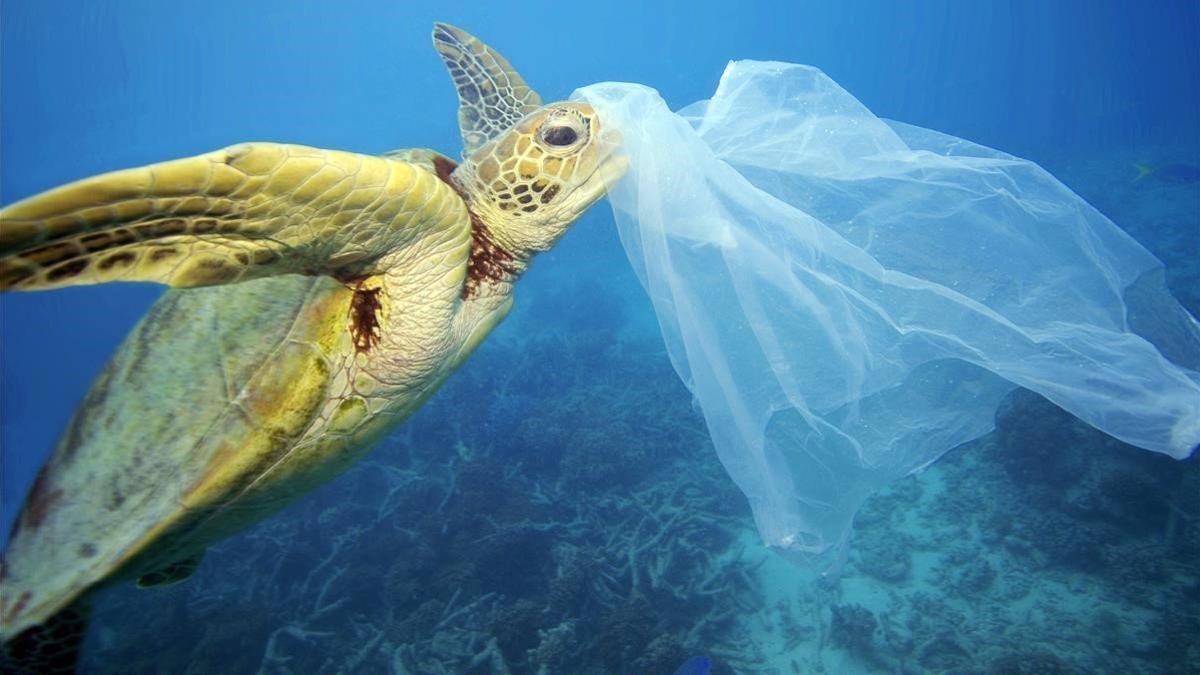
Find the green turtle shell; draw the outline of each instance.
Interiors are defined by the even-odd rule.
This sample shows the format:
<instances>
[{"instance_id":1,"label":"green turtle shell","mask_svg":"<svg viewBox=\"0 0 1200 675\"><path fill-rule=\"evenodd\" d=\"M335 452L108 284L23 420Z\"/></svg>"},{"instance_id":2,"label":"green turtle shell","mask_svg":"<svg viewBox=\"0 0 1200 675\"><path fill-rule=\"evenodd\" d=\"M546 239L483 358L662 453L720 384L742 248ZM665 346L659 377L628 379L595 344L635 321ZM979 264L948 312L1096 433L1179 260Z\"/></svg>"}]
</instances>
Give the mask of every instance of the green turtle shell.
<instances>
[{"instance_id":1,"label":"green turtle shell","mask_svg":"<svg viewBox=\"0 0 1200 675\"><path fill-rule=\"evenodd\" d=\"M264 504L240 504L228 488L218 502L197 498L212 478L216 467L260 426L274 421L244 394L254 388L259 396L276 394L287 381L305 382L310 389L293 399L294 418L314 415L326 395L329 380L326 359L313 334L324 325L298 318L330 311L349 292L331 279L290 276L264 279L226 286L168 291L120 346L85 398L51 458L37 478L16 525L5 559L3 597L6 623L19 627L43 621L83 592L121 571L123 577L142 575L197 554L215 537L203 535L202 529L233 529L264 514ZM301 424L269 430L283 446Z\"/></svg>"}]
</instances>

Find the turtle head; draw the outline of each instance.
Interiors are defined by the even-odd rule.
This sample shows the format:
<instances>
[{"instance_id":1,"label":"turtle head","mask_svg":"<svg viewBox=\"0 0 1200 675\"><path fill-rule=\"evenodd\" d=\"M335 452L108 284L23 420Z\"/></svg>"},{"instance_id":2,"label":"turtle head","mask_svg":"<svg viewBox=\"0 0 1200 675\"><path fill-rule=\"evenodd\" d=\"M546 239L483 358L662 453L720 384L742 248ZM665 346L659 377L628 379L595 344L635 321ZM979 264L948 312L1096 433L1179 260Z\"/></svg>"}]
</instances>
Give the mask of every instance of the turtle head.
<instances>
[{"instance_id":1,"label":"turtle head","mask_svg":"<svg viewBox=\"0 0 1200 675\"><path fill-rule=\"evenodd\" d=\"M463 30L440 22L433 27L433 44L448 68L459 97L459 124L464 146L464 161L454 170L453 179L477 219L476 245L483 248L494 246L497 256L510 259L514 270L522 267L534 253L548 249L589 206L605 194L607 187L622 176L628 161L613 152L620 138L613 129L605 129L594 110L584 103L564 102L543 105L540 97L501 54ZM479 244L481 238L487 239L487 246Z\"/></svg>"},{"instance_id":2,"label":"turtle head","mask_svg":"<svg viewBox=\"0 0 1200 675\"><path fill-rule=\"evenodd\" d=\"M627 159L615 152L620 137L613 129L606 129L590 105L573 102L561 102L544 106L527 115L507 131L487 143L464 161L453 176L465 194L472 211L479 217L500 246L519 257L525 258L551 247L573 222L606 193L608 187L621 177L628 165Z\"/></svg>"}]
</instances>

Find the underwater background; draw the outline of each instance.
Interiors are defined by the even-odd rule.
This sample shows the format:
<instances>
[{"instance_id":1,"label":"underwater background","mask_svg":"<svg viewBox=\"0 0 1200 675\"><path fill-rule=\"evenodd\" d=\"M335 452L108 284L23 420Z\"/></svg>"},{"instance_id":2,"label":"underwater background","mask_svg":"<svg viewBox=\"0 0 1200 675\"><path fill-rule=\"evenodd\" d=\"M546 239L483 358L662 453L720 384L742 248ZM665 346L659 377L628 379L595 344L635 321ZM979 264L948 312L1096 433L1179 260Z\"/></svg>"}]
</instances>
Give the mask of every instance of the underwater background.
<instances>
[{"instance_id":1,"label":"underwater background","mask_svg":"<svg viewBox=\"0 0 1200 675\"><path fill-rule=\"evenodd\" d=\"M1200 673L1200 467L1131 448L1100 434L1037 396L1017 391L1000 410L995 431L873 497L859 514L850 553L840 574L819 578L776 557L759 544L745 500L718 464L702 420L667 360L652 310L625 259L607 205L600 203L526 273L512 315L428 404L354 469L278 515L211 549L194 578L165 590L114 588L99 597L85 648L82 673L671 673L691 655L708 654L717 673ZM428 37L435 19L461 26L502 52L547 101L603 79L655 86L675 108L711 95L728 59L776 59L818 66L880 116L932 128L1039 162L1165 261L1169 288L1195 316L1200 310L1200 4L1194 1L660 3L158 2L0 2L0 204L103 171L191 155L248 140L280 141L372 153L420 145L458 156L457 98ZM5 533L30 482L106 358L161 291L150 285L124 284L0 296L0 502Z\"/></svg>"}]
</instances>

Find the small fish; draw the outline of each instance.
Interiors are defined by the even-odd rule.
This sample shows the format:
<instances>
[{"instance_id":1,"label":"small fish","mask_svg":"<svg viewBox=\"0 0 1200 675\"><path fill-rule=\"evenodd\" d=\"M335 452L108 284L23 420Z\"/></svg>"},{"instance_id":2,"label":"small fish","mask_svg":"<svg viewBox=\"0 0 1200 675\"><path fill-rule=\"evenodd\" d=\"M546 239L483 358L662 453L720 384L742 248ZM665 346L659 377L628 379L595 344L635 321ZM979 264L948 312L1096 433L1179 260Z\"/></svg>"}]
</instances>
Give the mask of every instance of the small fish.
<instances>
[{"instance_id":1,"label":"small fish","mask_svg":"<svg viewBox=\"0 0 1200 675\"><path fill-rule=\"evenodd\" d=\"M1135 182L1152 175L1156 178L1167 182L1183 184L1200 182L1200 167L1191 164L1181 163L1173 163L1155 167L1141 164L1135 164L1138 174L1133 180Z\"/></svg>"},{"instance_id":2,"label":"small fish","mask_svg":"<svg viewBox=\"0 0 1200 675\"><path fill-rule=\"evenodd\" d=\"M695 656L689 659L676 670L674 675L709 675L711 664L709 657L705 656Z\"/></svg>"}]
</instances>

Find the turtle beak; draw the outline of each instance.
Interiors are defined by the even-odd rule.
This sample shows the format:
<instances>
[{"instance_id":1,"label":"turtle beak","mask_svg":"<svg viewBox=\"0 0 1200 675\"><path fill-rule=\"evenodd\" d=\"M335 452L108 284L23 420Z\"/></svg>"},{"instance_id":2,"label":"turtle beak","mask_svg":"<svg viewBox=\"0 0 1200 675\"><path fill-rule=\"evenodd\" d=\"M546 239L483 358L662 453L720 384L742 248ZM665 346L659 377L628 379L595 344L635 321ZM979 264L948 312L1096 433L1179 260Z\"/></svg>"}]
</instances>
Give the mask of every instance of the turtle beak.
<instances>
[{"instance_id":1,"label":"turtle beak","mask_svg":"<svg viewBox=\"0 0 1200 675\"><path fill-rule=\"evenodd\" d=\"M629 158L622 154L613 152L602 160L597 168L579 188L579 192L582 197L583 203L580 213L602 198L624 175L629 167Z\"/></svg>"},{"instance_id":2,"label":"turtle beak","mask_svg":"<svg viewBox=\"0 0 1200 675\"><path fill-rule=\"evenodd\" d=\"M622 137L619 131L615 129L604 129L598 139L598 151L602 157L597 168L589 178L585 185L587 189L599 189L601 193L595 197L597 199L613 187L624 176L630 165L629 157L621 152Z\"/></svg>"},{"instance_id":3,"label":"turtle beak","mask_svg":"<svg viewBox=\"0 0 1200 675\"><path fill-rule=\"evenodd\" d=\"M613 153L602 161L596 172L597 177L602 181L605 186L605 190L611 189L626 173L630 165L630 161L628 155L617 153Z\"/></svg>"}]
</instances>

